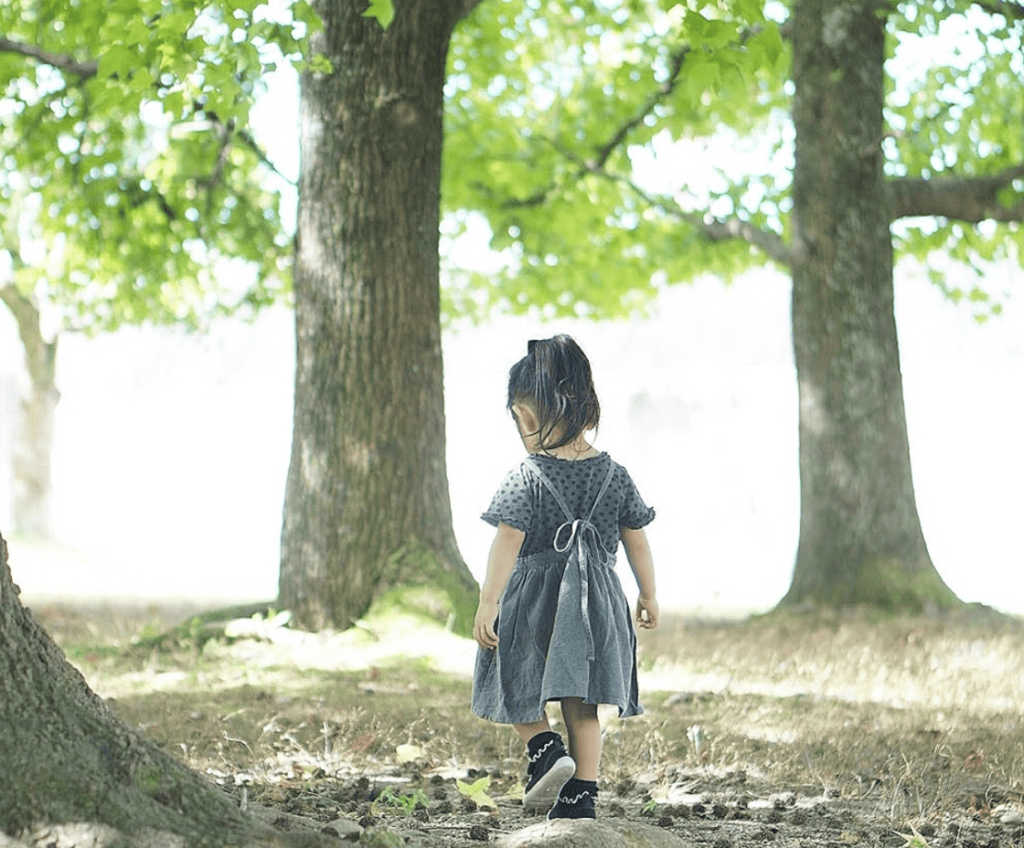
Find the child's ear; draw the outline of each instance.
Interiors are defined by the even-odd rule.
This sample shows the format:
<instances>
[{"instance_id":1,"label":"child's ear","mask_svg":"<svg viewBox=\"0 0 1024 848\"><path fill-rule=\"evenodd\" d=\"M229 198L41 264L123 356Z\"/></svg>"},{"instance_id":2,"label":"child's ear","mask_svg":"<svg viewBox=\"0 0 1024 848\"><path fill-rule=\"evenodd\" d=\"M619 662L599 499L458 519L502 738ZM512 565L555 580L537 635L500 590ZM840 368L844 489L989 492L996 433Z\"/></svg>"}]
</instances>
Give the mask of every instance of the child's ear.
<instances>
[{"instance_id":1,"label":"child's ear","mask_svg":"<svg viewBox=\"0 0 1024 848\"><path fill-rule=\"evenodd\" d=\"M539 423L533 410L528 406L521 404L513 404L512 411L515 417L522 427L524 433L535 433L538 429Z\"/></svg>"}]
</instances>

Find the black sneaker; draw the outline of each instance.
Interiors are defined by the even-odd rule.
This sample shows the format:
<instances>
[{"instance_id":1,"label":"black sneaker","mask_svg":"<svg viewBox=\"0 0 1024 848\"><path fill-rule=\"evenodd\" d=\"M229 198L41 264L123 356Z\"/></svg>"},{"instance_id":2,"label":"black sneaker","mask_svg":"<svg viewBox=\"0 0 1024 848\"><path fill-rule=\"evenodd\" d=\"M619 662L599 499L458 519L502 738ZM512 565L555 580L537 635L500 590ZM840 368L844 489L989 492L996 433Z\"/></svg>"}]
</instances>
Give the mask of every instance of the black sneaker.
<instances>
[{"instance_id":1,"label":"black sneaker","mask_svg":"<svg viewBox=\"0 0 1024 848\"><path fill-rule=\"evenodd\" d=\"M528 774L530 777L525 790L523 802L525 808L533 810L549 808L557 799L559 791L575 772L576 765L573 759L569 757L561 737L552 731L547 731L536 735L528 742L529 752Z\"/></svg>"},{"instance_id":2,"label":"black sneaker","mask_svg":"<svg viewBox=\"0 0 1024 848\"><path fill-rule=\"evenodd\" d=\"M549 812L547 816L548 820L561 819L596 819L595 802L598 792L596 781L584 781L573 778L566 782L558 794L557 802Z\"/></svg>"}]
</instances>

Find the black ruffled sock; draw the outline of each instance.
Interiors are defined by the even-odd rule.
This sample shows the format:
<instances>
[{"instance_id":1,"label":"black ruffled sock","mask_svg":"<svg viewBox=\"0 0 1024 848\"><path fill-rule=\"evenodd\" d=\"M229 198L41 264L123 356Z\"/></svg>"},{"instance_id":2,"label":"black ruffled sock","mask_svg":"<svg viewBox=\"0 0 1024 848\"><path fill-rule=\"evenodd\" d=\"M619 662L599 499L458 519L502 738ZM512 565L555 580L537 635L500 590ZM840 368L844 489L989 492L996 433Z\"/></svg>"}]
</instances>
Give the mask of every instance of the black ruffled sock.
<instances>
[{"instance_id":1,"label":"black ruffled sock","mask_svg":"<svg viewBox=\"0 0 1024 848\"><path fill-rule=\"evenodd\" d=\"M564 818L569 819L596 819L595 804L598 793L597 781L582 780L573 777L564 784L559 793L557 802L548 814L547 818L551 820Z\"/></svg>"},{"instance_id":2,"label":"black ruffled sock","mask_svg":"<svg viewBox=\"0 0 1024 848\"><path fill-rule=\"evenodd\" d=\"M528 740L527 744L529 757L533 759L542 748L550 741L556 741L559 745L563 745L562 738L558 733L548 730L536 734Z\"/></svg>"}]
</instances>

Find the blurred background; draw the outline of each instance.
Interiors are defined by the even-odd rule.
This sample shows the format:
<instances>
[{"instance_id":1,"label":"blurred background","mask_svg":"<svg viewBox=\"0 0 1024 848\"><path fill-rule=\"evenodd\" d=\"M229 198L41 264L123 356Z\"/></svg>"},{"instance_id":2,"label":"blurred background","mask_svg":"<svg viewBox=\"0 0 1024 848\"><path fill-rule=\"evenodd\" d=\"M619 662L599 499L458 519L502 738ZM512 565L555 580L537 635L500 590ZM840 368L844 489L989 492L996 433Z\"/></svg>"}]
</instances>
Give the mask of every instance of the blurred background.
<instances>
[{"instance_id":1,"label":"blurred background","mask_svg":"<svg viewBox=\"0 0 1024 848\"><path fill-rule=\"evenodd\" d=\"M714 616L769 609L788 589L798 533L797 388L789 335L789 280L761 271L727 286L714 279L664 290L644 318L605 323L504 318L480 326L456 325L444 334L448 469L455 529L464 558L480 580L492 531L479 517L506 470L520 460L523 449L504 407L507 368L524 353L526 340L569 331L590 355L604 414L596 444L627 466L658 517L649 529L665 608ZM252 322L223 321L204 337L170 329L128 329L93 339L67 334L61 340L53 476L53 543L9 537L12 572L28 600L60 597L210 602L264 600L276 596L282 503L290 448L294 341L291 313L276 307ZM897 315L918 509L936 568L959 597L1024 614L1024 303L1006 300L1002 314L980 324L906 265L897 271ZM11 317L0 309L0 528L10 527L10 452L22 354ZM1020 291L1022 271L1010 267L998 287ZM634 589L626 568L622 579L629 595Z\"/></svg>"}]
</instances>

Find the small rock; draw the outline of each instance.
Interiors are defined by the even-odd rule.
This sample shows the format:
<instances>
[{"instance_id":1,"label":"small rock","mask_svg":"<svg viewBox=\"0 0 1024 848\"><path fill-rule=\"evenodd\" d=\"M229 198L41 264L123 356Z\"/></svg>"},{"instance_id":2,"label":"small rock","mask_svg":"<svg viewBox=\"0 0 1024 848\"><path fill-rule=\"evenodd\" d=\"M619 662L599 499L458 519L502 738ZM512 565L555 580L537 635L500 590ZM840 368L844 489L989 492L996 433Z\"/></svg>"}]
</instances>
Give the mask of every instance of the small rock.
<instances>
[{"instance_id":1,"label":"small rock","mask_svg":"<svg viewBox=\"0 0 1024 848\"><path fill-rule=\"evenodd\" d=\"M356 822L345 818L338 818L328 823L326 826L334 830L337 836L343 839L346 839L353 835L357 837L363 832L363 828Z\"/></svg>"},{"instance_id":2,"label":"small rock","mask_svg":"<svg viewBox=\"0 0 1024 848\"><path fill-rule=\"evenodd\" d=\"M775 809L780 810L795 805L796 801L796 795L792 792L784 792L770 795L769 800Z\"/></svg>"},{"instance_id":3,"label":"small rock","mask_svg":"<svg viewBox=\"0 0 1024 848\"><path fill-rule=\"evenodd\" d=\"M365 830L360 837L359 843L362 848L405 848L405 841L403 837L397 833L386 828L380 827L376 827Z\"/></svg>"},{"instance_id":4,"label":"small rock","mask_svg":"<svg viewBox=\"0 0 1024 848\"><path fill-rule=\"evenodd\" d=\"M670 829L656 827L637 822L598 817L598 820L566 820L546 821L500 837L496 843L503 848L622 848L627 845L633 848L693 848L694 842L683 839Z\"/></svg>"}]
</instances>

